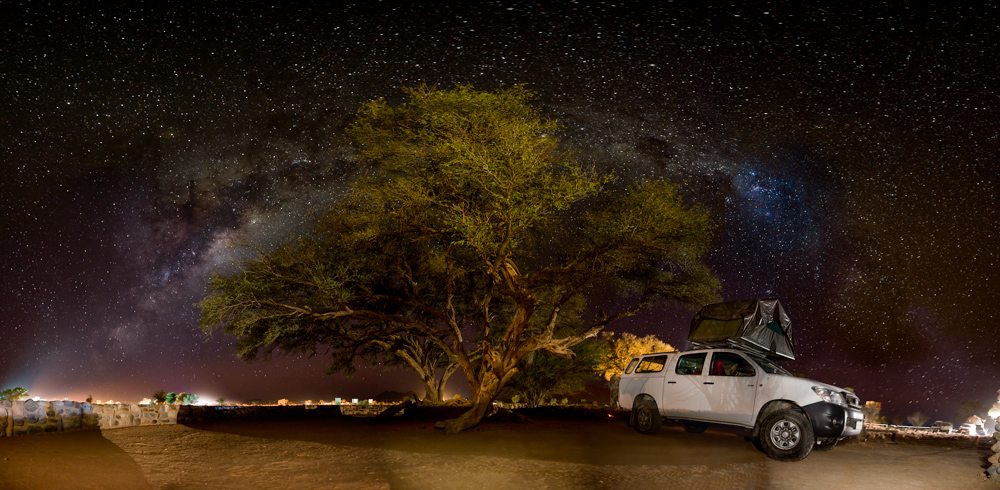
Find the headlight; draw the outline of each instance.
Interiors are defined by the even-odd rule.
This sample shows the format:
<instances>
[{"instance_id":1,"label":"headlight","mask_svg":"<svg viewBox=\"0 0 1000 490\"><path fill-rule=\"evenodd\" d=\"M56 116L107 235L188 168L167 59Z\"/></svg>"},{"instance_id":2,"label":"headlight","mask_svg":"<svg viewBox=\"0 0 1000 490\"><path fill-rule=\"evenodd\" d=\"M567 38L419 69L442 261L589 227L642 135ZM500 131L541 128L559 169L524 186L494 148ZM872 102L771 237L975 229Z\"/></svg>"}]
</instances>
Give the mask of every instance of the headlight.
<instances>
[{"instance_id":1,"label":"headlight","mask_svg":"<svg viewBox=\"0 0 1000 490\"><path fill-rule=\"evenodd\" d=\"M811 387L815 393L823 400L829 403L840 405L844 405L841 395L839 392L822 387L815 387Z\"/></svg>"}]
</instances>

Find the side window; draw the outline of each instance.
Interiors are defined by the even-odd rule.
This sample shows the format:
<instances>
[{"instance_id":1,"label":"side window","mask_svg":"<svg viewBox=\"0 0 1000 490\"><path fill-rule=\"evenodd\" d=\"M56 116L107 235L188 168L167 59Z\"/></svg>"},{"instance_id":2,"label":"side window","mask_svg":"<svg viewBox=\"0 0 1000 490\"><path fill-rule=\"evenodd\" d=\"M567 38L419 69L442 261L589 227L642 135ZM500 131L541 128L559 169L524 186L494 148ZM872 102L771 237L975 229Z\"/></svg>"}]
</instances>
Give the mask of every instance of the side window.
<instances>
[{"instance_id":1,"label":"side window","mask_svg":"<svg viewBox=\"0 0 1000 490\"><path fill-rule=\"evenodd\" d=\"M667 356L665 355L659 355L643 358L635 369L635 373L645 373L658 372L662 371L665 364Z\"/></svg>"},{"instance_id":2,"label":"side window","mask_svg":"<svg viewBox=\"0 0 1000 490\"><path fill-rule=\"evenodd\" d=\"M624 370L624 374L630 374L635 367L638 363L639 362L639 358L633 358L628 364Z\"/></svg>"},{"instance_id":3,"label":"side window","mask_svg":"<svg viewBox=\"0 0 1000 490\"><path fill-rule=\"evenodd\" d=\"M682 375L701 375L706 357L706 353L700 353L698 354L690 354L682 356L679 358L675 372Z\"/></svg>"},{"instance_id":4,"label":"side window","mask_svg":"<svg viewBox=\"0 0 1000 490\"><path fill-rule=\"evenodd\" d=\"M709 374L713 376L754 376L756 373L754 368L748 361L738 354L721 352L713 354L712 362Z\"/></svg>"}]
</instances>

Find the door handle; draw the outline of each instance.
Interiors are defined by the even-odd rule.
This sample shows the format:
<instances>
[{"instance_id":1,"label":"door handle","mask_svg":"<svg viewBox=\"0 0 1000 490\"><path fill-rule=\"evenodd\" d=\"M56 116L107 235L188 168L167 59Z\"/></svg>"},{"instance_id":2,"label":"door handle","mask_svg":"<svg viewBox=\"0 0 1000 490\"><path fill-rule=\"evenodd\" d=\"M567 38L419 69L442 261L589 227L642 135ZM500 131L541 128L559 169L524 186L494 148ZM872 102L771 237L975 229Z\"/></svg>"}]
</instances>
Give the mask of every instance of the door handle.
<instances>
[{"instance_id":1,"label":"door handle","mask_svg":"<svg viewBox=\"0 0 1000 490\"><path fill-rule=\"evenodd\" d=\"M667 384L676 384L676 381L668 381Z\"/></svg>"},{"instance_id":2,"label":"door handle","mask_svg":"<svg viewBox=\"0 0 1000 490\"><path fill-rule=\"evenodd\" d=\"M705 382L702 384L710 385L714 385L714 382Z\"/></svg>"}]
</instances>

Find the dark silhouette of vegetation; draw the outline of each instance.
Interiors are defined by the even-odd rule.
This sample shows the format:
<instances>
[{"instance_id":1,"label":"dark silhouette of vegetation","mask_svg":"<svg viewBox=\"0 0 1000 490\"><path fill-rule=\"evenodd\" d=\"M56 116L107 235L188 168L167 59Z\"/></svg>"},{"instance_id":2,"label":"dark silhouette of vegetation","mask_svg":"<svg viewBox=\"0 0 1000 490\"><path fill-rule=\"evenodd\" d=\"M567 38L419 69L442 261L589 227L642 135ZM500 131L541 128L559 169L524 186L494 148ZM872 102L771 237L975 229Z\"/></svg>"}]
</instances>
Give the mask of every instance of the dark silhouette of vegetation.
<instances>
[{"instance_id":1,"label":"dark silhouette of vegetation","mask_svg":"<svg viewBox=\"0 0 1000 490\"><path fill-rule=\"evenodd\" d=\"M907 415L907 420L911 426L916 427L924 427L926 423L930 420L929 416L925 414L920 411L918 411L908 416Z\"/></svg>"},{"instance_id":2,"label":"dark silhouette of vegetation","mask_svg":"<svg viewBox=\"0 0 1000 490\"><path fill-rule=\"evenodd\" d=\"M979 416L988 412L988 408L983 403L978 400L968 400L961 403L957 411L954 415L959 424L966 423L967 420L973 416Z\"/></svg>"},{"instance_id":3,"label":"dark silhouette of vegetation","mask_svg":"<svg viewBox=\"0 0 1000 490\"><path fill-rule=\"evenodd\" d=\"M537 351L526 355L506 386L506 390L520 395L519 400L523 399L531 407L543 404L545 400L555 394L564 395L572 395L584 390L588 382L598 379L601 364L605 358L604 345L593 339L588 339L574 346L573 350L576 355L572 358L561 357L545 351Z\"/></svg>"},{"instance_id":4,"label":"dark silhouette of vegetation","mask_svg":"<svg viewBox=\"0 0 1000 490\"><path fill-rule=\"evenodd\" d=\"M718 282L700 259L709 250L711 221L705 211L685 205L673 184L657 181L609 187L613 176L597 175L559 148L559 123L545 118L531 105L533 94L521 86L484 93L462 86L452 90L407 89L407 102L393 107L382 99L366 103L346 133L356 145L365 173L320 220L311 234L272 251L257 250L255 255L238 263L235 272L214 275L209 284L210 293L201 303L200 327L209 334L218 328L237 338L237 355L249 361L276 351L320 353L331 357L331 372L352 372L356 363L396 359L411 367L423 380L428 397L440 397L445 379L460 367L471 391L471 409L442 425L450 434L476 425L492 407L492 401L517 372L525 357L538 350L571 359L576 345L595 336L606 326L663 300L700 305L716 300ZM620 292L612 310L556 330L565 315L581 316L590 297Z\"/></svg>"}]
</instances>

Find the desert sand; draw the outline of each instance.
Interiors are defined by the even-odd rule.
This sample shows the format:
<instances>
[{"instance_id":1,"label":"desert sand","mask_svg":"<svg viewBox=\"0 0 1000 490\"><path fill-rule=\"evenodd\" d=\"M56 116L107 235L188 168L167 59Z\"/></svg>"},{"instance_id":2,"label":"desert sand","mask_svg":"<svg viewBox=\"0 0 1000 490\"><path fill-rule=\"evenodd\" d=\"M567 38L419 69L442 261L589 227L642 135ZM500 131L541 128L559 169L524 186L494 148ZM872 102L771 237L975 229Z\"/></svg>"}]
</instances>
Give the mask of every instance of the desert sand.
<instances>
[{"instance_id":1,"label":"desert sand","mask_svg":"<svg viewBox=\"0 0 1000 490\"><path fill-rule=\"evenodd\" d=\"M487 422L465 433L447 436L434 428L433 421L339 417L316 420L240 421L59 433L0 439L0 489L58 488L77 489L462 489L615 489L654 488L717 489L1000 489L982 476L990 453L986 439L906 440L842 444L827 452L814 452L803 461L791 463L773 462L743 439L744 434L734 429L713 426L704 434L689 434L677 425L666 424L657 436L636 434L619 418L598 419L533 418L528 422Z\"/></svg>"}]
</instances>

